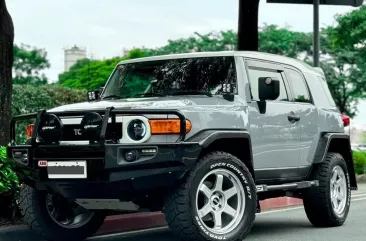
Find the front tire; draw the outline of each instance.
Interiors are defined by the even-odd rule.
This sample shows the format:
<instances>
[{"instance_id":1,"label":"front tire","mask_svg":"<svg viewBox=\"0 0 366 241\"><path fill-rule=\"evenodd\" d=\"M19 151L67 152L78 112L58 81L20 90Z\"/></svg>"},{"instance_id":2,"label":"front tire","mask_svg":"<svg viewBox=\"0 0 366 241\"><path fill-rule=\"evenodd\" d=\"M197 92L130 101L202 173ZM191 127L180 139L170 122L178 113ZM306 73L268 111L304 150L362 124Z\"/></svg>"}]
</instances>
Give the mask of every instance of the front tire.
<instances>
[{"instance_id":1,"label":"front tire","mask_svg":"<svg viewBox=\"0 0 366 241\"><path fill-rule=\"evenodd\" d=\"M163 211L170 228L182 241L201 240L226 240L231 241L244 239L250 231L254 221L256 212L256 190L254 181L247 167L237 158L229 153L221 152L212 152L202 158L188 176L183 184L167 199Z\"/></svg>"},{"instance_id":2,"label":"front tire","mask_svg":"<svg viewBox=\"0 0 366 241\"><path fill-rule=\"evenodd\" d=\"M317 187L311 188L305 193L303 198L305 211L310 222L317 227L334 227L343 225L347 218L350 208L351 194L350 181L347 166L343 156L337 153L328 153L324 162L319 165L312 176L312 180L319 180L319 186Z\"/></svg>"},{"instance_id":3,"label":"front tire","mask_svg":"<svg viewBox=\"0 0 366 241\"><path fill-rule=\"evenodd\" d=\"M69 212L67 208L66 201L61 197L57 197L58 203L60 203L59 207L61 207L62 211L57 210L54 208L52 209L53 202L57 202L55 198L45 191L39 191L27 185L22 185L20 192L20 209L24 220L31 229L48 240L59 241L81 241L93 235L100 227L104 223L105 216L100 213L91 213L81 207L77 207L78 213L72 221L71 216L66 216Z\"/></svg>"}]
</instances>

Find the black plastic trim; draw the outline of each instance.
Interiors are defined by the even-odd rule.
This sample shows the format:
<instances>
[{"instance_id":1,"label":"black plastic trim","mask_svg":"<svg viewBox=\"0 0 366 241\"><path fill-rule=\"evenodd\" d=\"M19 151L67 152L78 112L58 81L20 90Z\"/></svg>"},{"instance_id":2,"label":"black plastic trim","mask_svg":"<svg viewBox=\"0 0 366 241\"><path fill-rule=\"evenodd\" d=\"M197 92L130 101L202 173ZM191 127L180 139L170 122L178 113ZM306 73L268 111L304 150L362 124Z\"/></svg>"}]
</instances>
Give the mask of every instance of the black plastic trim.
<instances>
[{"instance_id":1,"label":"black plastic trim","mask_svg":"<svg viewBox=\"0 0 366 241\"><path fill-rule=\"evenodd\" d=\"M346 139L348 144L345 148L347 148L345 151L345 158L347 162L347 165L350 178L351 186L352 190L356 190L358 189L355 172L352 151L351 147L350 138L346 133L322 133L313 159L313 164L317 164L322 163L325 159L329 149L332 140L337 139Z\"/></svg>"},{"instance_id":2,"label":"black plastic trim","mask_svg":"<svg viewBox=\"0 0 366 241\"><path fill-rule=\"evenodd\" d=\"M332 139L348 139L349 141L349 137L347 134L343 133L322 133L317 147L316 152L314 156L313 163L320 163L324 161L330 145ZM350 147L349 147L350 149L352 148Z\"/></svg>"},{"instance_id":3,"label":"black plastic trim","mask_svg":"<svg viewBox=\"0 0 366 241\"><path fill-rule=\"evenodd\" d=\"M199 144L204 148L208 147L211 144L215 141L221 139L234 139L241 138L248 139L250 142L251 140L249 132L245 131L231 130L217 130L215 131L214 131L210 134L204 139L199 141Z\"/></svg>"},{"instance_id":4,"label":"black plastic trim","mask_svg":"<svg viewBox=\"0 0 366 241\"><path fill-rule=\"evenodd\" d=\"M115 108L113 106L103 109L97 109L92 111L104 116L108 118L103 118L103 125L102 130L100 136L100 145L103 146L105 145L105 138L106 126L110 116L112 119L112 123L115 123L115 119L117 114L124 115L129 115L134 114L139 115L160 114L175 115L179 117L180 121L180 136L177 142L185 140L186 136L186 119L184 115L179 110L175 109L121 109ZM47 112L46 110L41 110L36 113L29 114L16 116L12 118L11 123L10 130L11 128L10 135L11 142L14 146L16 137L15 130L15 125L17 121L24 120L32 119L36 118L35 123L35 128L31 140L31 146L39 145L36 142L37 133L39 128L39 124L43 115L46 114L53 114L59 117L72 117L81 116L91 112L91 110L66 111L58 112L51 111Z\"/></svg>"},{"instance_id":5,"label":"black plastic trim","mask_svg":"<svg viewBox=\"0 0 366 241\"><path fill-rule=\"evenodd\" d=\"M285 181L286 180L301 179L305 179L311 168L311 166L300 166L302 167L281 168L273 168L257 169L253 170L255 171L256 180L259 182L264 182L268 181L272 183L276 183L276 181L281 182Z\"/></svg>"},{"instance_id":6,"label":"black plastic trim","mask_svg":"<svg viewBox=\"0 0 366 241\"><path fill-rule=\"evenodd\" d=\"M243 129L204 129L197 133L186 141L194 142L198 142L199 144L202 148L204 150L208 148L209 149L211 144L212 144L216 141L224 139L237 139L242 140L244 139L248 141L248 149L249 151L248 156L249 160L241 160L244 161L249 161L246 164L250 171L254 179L256 178L254 170L253 157L251 139L250 133L247 130Z\"/></svg>"},{"instance_id":7,"label":"black plastic trim","mask_svg":"<svg viewBox=\"0 0 366 241\"><path fill-rule=\"evenodd\" d=\"M280 191L285 191L301 189L306 189L315 186L319 186L319 182L318 180L314 180L312 181L304 181L288 183L276 185L257 185L256 187L257 189L257 193L261 192Z\"/></svg>"}]
</instances>

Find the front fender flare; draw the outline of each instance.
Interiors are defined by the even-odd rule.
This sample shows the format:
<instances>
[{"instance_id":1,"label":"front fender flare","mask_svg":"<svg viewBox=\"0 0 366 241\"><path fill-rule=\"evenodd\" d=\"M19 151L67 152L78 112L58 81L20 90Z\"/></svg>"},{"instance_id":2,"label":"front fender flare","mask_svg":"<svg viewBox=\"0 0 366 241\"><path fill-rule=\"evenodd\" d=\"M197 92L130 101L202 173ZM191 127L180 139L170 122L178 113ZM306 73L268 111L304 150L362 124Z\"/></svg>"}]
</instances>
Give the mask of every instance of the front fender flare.
<instances>
[{"instance_id":1,"label":"front fender flare","mask_svg":"<svg viewBox=\"0 0 366 241\"><path fill-rule=\"evenodd\" d=\"M253 176L254 180L255 179L254 172L253 155L252 150L251 137L249 132L245 130L203 130L190 138L186 141L193 142L198 142L200 146L201 146L203 150L210 147L210 145L219 140L230 139L246 140L248 144L247 145L249 153L248 154L248 159L250 160L247 160L249 165L248 167Z\"/></svg>"}]
</instances>

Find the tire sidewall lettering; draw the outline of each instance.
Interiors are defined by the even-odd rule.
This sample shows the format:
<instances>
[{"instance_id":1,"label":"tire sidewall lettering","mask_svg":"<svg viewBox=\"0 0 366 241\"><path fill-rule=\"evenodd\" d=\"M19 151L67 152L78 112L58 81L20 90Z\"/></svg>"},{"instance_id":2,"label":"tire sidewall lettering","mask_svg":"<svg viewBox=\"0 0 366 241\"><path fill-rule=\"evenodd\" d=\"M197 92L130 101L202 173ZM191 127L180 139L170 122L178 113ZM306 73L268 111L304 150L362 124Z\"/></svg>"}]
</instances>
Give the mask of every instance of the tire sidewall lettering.
<instances>
[{"instance_id":1,"label":"tire sidewall lettering","mask_svg":"<svg viewBox=\"0 0 366 241\"><path fill-rule=\"evenodd\" d=\"M350 183L350 179L348 171L346 172L347 186L348 197L347 200L348 198L347 202L348 208L351 204L351 190Z\"/></svg>"},{"instance_id":2,"label":"tire sidewall lettering","mask_svg":"<svg viewBox=\"0 0 366 241\"><path fill-rule=\"evenodd\" d=\"M217 162L219 163L212 164L210 167L210 169L213 169L222 167L226 167L234 171L234 173L238 174L238 175L244 183L244 189L245 189L247 193L247 197L250 199L252 199L252 194L250 188L248 184L248 180L247 179L243 173L243 172L239 170L239 168L234 165L230 163L224 162Z\"/></svg>"},{"instance_id":3,"label":"tire sidewall lettering","mask_svg":"<svg viewBox=\"0 0 366 241\"><path fill-rule=\"evenodd\" d=\"M227 237L223 235L221 236L222 235L217 235L209 232L204 226L198 216L195 216L195 220L197 221L198 225L203 232L208 236L211 238L213 238L219 240L226 240L227 238Z\"/></svg>"},{"instance_id":4,"label":"tire sidewall lettering","mask_svg":"<svg viewBox=\"0 0 366 241\"><path fill-rule=\"evenodd\" d=\"M240 179L243 186L244 190L246 190L246 196L245 198L249 199L248 202L252 202L250 201L253 197L252 196L252 191L248 182L247 178L241 170L234 164L230 162L220 161L221 162L214 163L209 166L210 170L222 168L228 169L234 173ZM222 235L211 233L203 224L198 215L195 215L194 218L197 223L200 230L207 236L212 239L219 240L227 240L229 236L225 235Z\"/></svg>"}]
</instances>

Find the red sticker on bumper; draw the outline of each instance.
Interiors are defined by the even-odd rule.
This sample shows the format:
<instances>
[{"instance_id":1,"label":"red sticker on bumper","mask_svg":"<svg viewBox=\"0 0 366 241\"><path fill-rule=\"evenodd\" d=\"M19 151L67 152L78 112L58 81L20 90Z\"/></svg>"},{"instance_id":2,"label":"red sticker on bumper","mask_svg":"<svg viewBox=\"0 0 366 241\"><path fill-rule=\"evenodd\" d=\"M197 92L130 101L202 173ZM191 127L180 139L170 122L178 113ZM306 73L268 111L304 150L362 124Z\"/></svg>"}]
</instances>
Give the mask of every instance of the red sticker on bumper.
<instances>
[{"instance_id":1,"label":"red sticker on bumper","mask_svg":"<svg viewBox=\"0 0 366 241\"><path fill-rule=\"evenodd\" d=\"M40 161L38 161L38 166L41 167L47 167L48 166L48 162L44 160Z\"/></svg>"}]
</instances>

